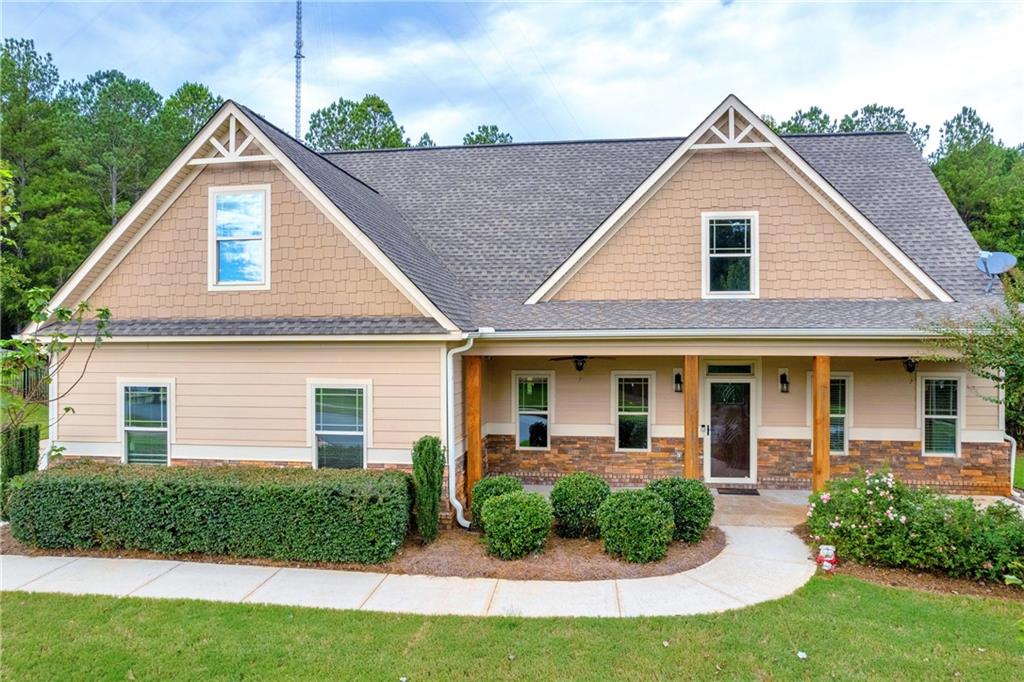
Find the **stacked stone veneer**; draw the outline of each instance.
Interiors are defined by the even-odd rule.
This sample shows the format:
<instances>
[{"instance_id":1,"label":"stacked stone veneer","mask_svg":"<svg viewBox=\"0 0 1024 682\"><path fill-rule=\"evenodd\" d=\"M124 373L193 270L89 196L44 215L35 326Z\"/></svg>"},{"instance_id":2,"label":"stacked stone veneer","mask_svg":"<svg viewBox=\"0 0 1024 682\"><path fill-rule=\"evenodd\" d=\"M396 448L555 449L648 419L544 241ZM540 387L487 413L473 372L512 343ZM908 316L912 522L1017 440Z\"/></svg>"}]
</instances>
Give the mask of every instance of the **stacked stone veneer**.
<instances>
[{"instance_id":1,"label":"stacked stone veneer","mask_svg":"<svg viewBox=\"0 0 1024 682\"><path fill-rule=\"evenodd\" d=\"M508 473L528 483L549 484L561 476L574 471L588 471L602 476L614 486L639 485L656 478L683 474L683 438L654 438L651 452L615 452L614 437L552 437L550 450L516 450L514 435L488 435L485 440L485 470L487 474ZM920 441L850 441L848 455L831 455L831 476L846 477L861 468L877 470L887 466L900 480L915 486L930 486L947 493L982 495L1003 495L1009 493L1010 481L1009 445L1005 443L963 443L961 457L922 456ZM764 488L786 488L807 489L811 488L811 441L797 439L759 439L758 444L758 486ZM702 457L698 457L699 471L703 471Z\"/></svg>"}]
</instances>

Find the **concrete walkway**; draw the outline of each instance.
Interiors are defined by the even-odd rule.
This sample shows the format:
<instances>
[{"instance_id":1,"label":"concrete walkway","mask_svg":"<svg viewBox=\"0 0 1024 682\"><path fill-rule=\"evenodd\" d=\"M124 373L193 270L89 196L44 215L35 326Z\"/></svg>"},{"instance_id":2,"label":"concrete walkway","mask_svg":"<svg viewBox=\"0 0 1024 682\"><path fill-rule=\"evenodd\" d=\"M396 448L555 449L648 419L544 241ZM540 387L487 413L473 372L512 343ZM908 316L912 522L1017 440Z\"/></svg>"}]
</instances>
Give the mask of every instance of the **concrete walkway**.
<instances>
[{"instance_id":1,"label":"concrete walkway","mask_svg":"<svg viewBox=\"0 0 1024 682\"><path fill-rule=\"evenodd\" d=\"M172 598L438 615L507 616L590 616L613 617L698 614L725 611L783 597L803 585L816 571L806 546L785 527L721 526L727 537L727 546L718 557L694 569L673 575L639 579L567 582L444 577L153 560L59 557L0 556L0 587L4 590L161 598Z\"/></svg>"}]
</instances>

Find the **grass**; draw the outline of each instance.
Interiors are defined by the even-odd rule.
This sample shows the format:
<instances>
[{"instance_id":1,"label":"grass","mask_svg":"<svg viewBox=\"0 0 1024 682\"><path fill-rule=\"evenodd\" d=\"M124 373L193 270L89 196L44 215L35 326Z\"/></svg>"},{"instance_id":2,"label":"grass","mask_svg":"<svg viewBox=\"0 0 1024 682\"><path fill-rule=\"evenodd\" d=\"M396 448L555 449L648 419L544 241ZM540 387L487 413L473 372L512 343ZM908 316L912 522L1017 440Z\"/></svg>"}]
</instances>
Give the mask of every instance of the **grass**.
<instances>
[{"instance_id":1,"label":"grass","mask_svg":"<svg viewBox=\"0 0 1024 682\"><path fill-rule=\"evenodd\" d=\"M735 612L684 618L616 619L544 619L427 617L265 606L17 593L3 593L1 677L9 679L358 679L362 680L481 679L729 679L931 679L955 677L991 680L1013 679L1024 654L1021 603L960 596L938 596L877 586L844 576L816 578L791 597Z\"/></svg>"},{"instance_id":2,"label":"grass","mask_svg":"<svg viewBox=\"0 0 1024 682\"><path fill-rule=\"evenodd\" d=\"M49 413L47 404L31 404L28 409L24 423L25 426L36 424L40 425L40 437L43 441L48 438Z\"/></svg>"},{"instance_id":3,"label":"grass","mask_svg":"<svg viewBox=\"0 0 1024 682\"><path fill-rule=\"evenodd\" d=\"M1024 461L1021 461L1022 457L1017 459L1014 475L1014 487L1021 490L1024 490Z\"/></svg>"}]
</instances>

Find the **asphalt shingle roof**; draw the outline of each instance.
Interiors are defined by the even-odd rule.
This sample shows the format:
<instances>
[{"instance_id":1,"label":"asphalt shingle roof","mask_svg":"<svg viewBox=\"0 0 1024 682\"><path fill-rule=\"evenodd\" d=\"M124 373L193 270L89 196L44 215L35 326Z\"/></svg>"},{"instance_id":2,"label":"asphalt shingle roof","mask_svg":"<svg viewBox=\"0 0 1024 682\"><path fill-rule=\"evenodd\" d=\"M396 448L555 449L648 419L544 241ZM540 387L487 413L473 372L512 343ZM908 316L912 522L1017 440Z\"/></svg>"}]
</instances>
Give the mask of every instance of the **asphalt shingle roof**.
<instances>
[{"instance_id":1,"label":"asphalt shingle roof","mask_svg":"<svg viewBox=\"0 0 1024 682\"><path fill-rule=\"evenodd\" d=\"M444 333L444 329L434 319L425 317L409 317L382 316L378 317L312 317L300 318L288 317L251 319L247 318L157 319L112 319L108 329L113 337L190 336L243 336L411 334ZM51 323L40 329L43 334L60 331L69 334L79 333L83 337L92 337L96 332L96 321L86 321L79 330L77 323Z\"/></svg>"},{"instance_id":2,"label":"asphalt shingle roof","mask_svg":"<svg viewBox=\"0 0 1024 682\"><path fill-rule=\"evenodd\" d=\"M523 302L681 142L683 138L591 141L346 152L318 155L247 109L261 130L455 323L465 330L485 326L511 330L580 329L706 329L710 328L917 329L925 318L972 313L993 299L980 296L986 279L972 266L978 247L908 135L888 133L785 136L792 148L956 300L954 304L910 300L856 301L812 300L551 302L527 306Z\"/></svg>"}]
</instances>

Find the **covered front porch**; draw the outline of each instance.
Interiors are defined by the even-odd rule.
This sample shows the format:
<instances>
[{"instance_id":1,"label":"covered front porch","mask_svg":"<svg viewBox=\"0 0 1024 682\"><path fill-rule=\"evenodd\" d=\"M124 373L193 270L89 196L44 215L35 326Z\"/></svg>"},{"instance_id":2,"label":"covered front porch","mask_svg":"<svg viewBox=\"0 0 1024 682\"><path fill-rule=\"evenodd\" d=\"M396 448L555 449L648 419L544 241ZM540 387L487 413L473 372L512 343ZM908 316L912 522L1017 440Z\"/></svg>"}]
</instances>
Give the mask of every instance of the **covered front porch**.
<instances>
[{"instance_id":1,"label":"covered front porch","mask_svg":"<svg viewBox=\"0 0 1024 682\"><path fill-rule=\"evenodd\" d=\"M618 487L638 486L658 477L681 476L702 480L714 487L819 490L829 478L864 468L889 467L910 484L931 485L952 493L1004 494L1009 485L1009 449L1002 440L999 406L987 399L994 395L994 388L953 363L905 361L926 351L914 341L857 342L840 340L812 342L779 341L703 344L656 342L479 343L462 358L468 488L484 474L508 473L532 485L546 485L572 471L591 471Z\"/></svg>"}]
</instances>

